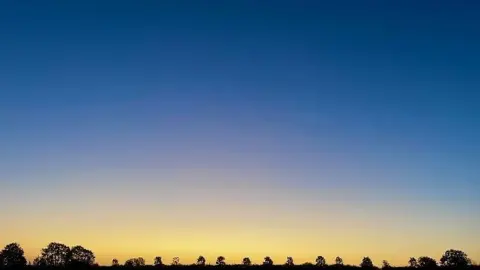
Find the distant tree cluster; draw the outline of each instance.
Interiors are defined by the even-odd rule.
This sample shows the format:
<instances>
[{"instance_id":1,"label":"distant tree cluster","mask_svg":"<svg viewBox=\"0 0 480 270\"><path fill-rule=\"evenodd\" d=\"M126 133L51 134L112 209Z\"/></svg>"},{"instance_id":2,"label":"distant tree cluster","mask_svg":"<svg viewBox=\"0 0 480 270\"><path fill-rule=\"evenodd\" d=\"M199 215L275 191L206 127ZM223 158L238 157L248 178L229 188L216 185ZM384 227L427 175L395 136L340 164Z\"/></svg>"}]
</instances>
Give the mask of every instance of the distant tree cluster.
<instances>
[{"instance_id":1,"label":"distant tree cluster","mask_svg":"<svg viewBox=\"0 0 480 270\"><path fill-rule=\"evenodd\" d=\"M95 256L93 252L81 246L69 247L60 243L53 242L41 250L41 254L35 258L32 264L28 263L24 255L24 251L18 243L12 243L5 246L0 252L0 268L16 268L31 265L35 267L86 267L97 266L95 263ZM440 259L438 264L435 259L423 256L418 258L411 257L408 262L408 268L419 268L428 269L437 267L458 268L471 266L472 262L463 251L450 249L446 251ZM126 260L122 267L135 268L146 266L145 260L141 257ZM328 267L326 260L323 256L318 256L314 263L306 263L301 266L316 267ZM369 257L364 257L359 265L363 269L373 269L375 267L372 261ZM225 256L218 256L215 263L216 266L227 266ZM194 265L202 267L206 265L206 258L200 255ZM265 256L262 266L273 266L274 262L269 256ZM159 267L164 266L161 256L154 257L154 266ZM287 257L284 266L289 267L295 266L294 261L292 257ZM334 267L343 267L343 261L341 257L336 257ZM252 266L250 258L246 257L242 261L241 266ZM180 266L180 261L179 257L173 257L171 266ZM382 269L392 268L388 261L382 261ZM120 267L121 265L117 259L112 259L112 267ZM354 266L345 266L349 268Z\"/></svg>"},{"instance_id":2,"label":"distant tree cluster","mask_svg":"<svg viewBox=\"0 0 480 270\"><path fill-rule=\"evenodd\" d=\"M51 266L55 267L74 266L94 266L95 258L93 252L81 246L75 246L71 248L63 244L52 242L47 247L42 249L41 255L34 259L33 264L35 266ZM0 253L0 267L19 267L27 265L27 261L24 255L24 251L18 243L11 243L4 247L4 248Z\"/></svg>"}]
</instances>

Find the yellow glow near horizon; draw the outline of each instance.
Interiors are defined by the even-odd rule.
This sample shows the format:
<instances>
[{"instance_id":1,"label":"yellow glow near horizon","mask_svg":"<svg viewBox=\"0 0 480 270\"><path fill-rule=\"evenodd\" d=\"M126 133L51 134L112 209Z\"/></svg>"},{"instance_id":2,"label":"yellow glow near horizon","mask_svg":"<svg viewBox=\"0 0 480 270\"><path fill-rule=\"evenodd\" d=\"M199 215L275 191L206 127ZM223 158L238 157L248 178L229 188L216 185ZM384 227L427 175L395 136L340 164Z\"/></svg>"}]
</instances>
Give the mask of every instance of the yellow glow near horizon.
<instances>
[{"instance_id":1,"label":"yellow glow near horizon","mask_svg":"<svg viewBox=\"0 0 480 270\"><path fill-rule=\"evenodd\" d=\"M370 199L352 191L294 189L277 185L255 186L254 181L225 183L222 188L217 187L218 181L203 181L187 185L177 182L170 185L163 185L153 182L138 187L131 183L118 181L114 186L104 185L85 188L80 180L58 187L46 194L33 187L25 192L23 202L15 205L16 197L3 197L9 207L1 212L9 220L0 224L1 237L0 245L18 241L24 248L29 260L33 260L48 243L54 241L63 243L69 246L81 245L93 251L101 265L109 265L114 257L121 262L133 257L144 257L147 263L152 263L155 256L162 256L165 263L170 263L173 256L179 256L182 263L193 263L199 255L204 255L211 264L218 255L226 256L227 263L239 263L243 257L250 257L255 264L261 262L265 256L271 256L276 264L285 262L287 256L293 256L295 263L312 262L321 254L331 264L336 256L342 257L345 263L358 265L364 256L370 256L376 265L380 265L383 259L394 265L405 265L410 257L429 256L439 259L444 251L451 248L463 250L475 261L480 260L480 247L475 240L479 236L475 226L480 220L468 212L447 212L435 202L421 201L403 201L399 203L393 198ZM129 197L132 192L136 194L133 200Z\"/></svg>"}]
</instances>

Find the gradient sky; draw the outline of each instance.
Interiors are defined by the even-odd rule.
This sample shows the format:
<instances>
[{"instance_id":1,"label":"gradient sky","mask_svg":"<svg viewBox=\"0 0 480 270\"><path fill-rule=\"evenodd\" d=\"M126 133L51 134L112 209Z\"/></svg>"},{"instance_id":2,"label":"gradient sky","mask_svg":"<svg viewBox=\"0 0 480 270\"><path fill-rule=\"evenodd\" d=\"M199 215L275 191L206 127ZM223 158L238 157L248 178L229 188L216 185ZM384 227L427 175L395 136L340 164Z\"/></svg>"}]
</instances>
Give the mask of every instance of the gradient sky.
<instances>
[{"instance_id":1,"label":"gradient sky","mask_svg":"<svg viewBox=\"0 0 480 270\"><path fill-rule=\"evenodd\" d=\"M255 263L268 254L279 264L289 255L297 261L312 261L321 254L331 263L338 254L349 264L358 264L363 256L370 256L378 266L384 258L397 266L406 264L410 256L428 255L437 258L448 248L462 249L475 261L480 261L480 1L84 1L76 1L1 1L0 11L0 245L18 241L31 259L51 241L82 245L94 251L100 264L142 255L150 264L156 255L163 255L165 263L178 255L185 264L202 254L210 263L220 254L230 263L249 255Z\"/></svg>"}]
</instances>

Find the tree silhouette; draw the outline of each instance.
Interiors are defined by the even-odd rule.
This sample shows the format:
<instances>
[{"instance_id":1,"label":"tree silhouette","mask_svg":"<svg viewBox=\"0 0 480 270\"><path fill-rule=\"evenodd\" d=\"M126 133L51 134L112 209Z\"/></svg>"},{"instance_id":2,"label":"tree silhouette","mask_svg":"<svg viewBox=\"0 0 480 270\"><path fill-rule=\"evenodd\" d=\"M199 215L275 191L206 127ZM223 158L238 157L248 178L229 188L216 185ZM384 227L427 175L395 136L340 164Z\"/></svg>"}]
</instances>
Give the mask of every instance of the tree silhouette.
<instances>
[{"instance_id":1,"label":"tree silhouette","mask_svg":"<svg viewBox=\"0 0 480 270\"><path fill-rule=\"evenodd\" d=\"M69 257L70 263L73 265L82 265L91 266L94 264L95 258L93 252L81 246L75 246L70 250Z\"/></svg>"},{"instance_id":2,"label":"tree silhouette","mask_svg":"<svg viewBox=\"0 0 480 270\"><path fill-rule=\"evenodd\" d=\"M294 266L294 262L292 257L287 257L287 260L285 264L287 266Z\"/></svg>"},{"instance_id":3,"label":"tree silhouette","mask_svg":"<svg viewBox=\"0 0 480 270\"><path fill-rule=\"evenodd\" d=\"M223 256L219 256L218 258L217 256L216 265L222 266L226 265L225 261L225 257Z\"/></svg>"},{"instance_id":4,"label":"tree silhouette","mask_svg":"<svg viewBox=\"0 0 480 270\"><path fill-rule=\"evenodd\" d=\"M373 264L372 260L368 257L364 257L361 262L360 267L365 268L372 268L374 267Z\"/></svg>"},{"instance_id":5,"label":"tree silhouette","mask_svg":"<svg viewBox=\"0 0 480 270\"><path fill-rule=\"evenodd\" d=\"M316 260L315 261L315 265L318 266L323 267L327 266L325 258L322 256L317 256Z\"/></svg>"},{"instance_id":6,"label":"tree silhouette","mask_svg":"<svg viewBox=\"0 0 480 270\"><path fill-rule=\"evenodd\" d=\"M424 268L432 268L437 266L437 263L435 259L429 257L423 256L425 257L420 257L418 260L418 266Z\"/></svg>"},{"instance_id":7,"label":"tree silhouette","mask_svg":"<svg viewBox=\"0 0 480 270\"><path fill-rule=\"evenodd\" d=\"M409 263L409 267L415 268L419 266L418 265L417 260L413 257L412 256L409 260L408 265Z\"/></svg>"},{"instance_id":8,"label":"tree silhouette","mask_svg":"<svg viewBox=\"0 0 480 270\"><path fill-rule=\"evenodd\" d=\"M176 266L180 265L180 261L179 257L173 257L172 261L172 265L175 266Z\"/></svg>"},{"instance_id":9,"label":"tree silhouette","mask_svg":"<svg viewBox=\"0 0 480 270\"><path fill-rule=\"evenodd\" d=\"M263 265L270 266L268 265L273 265L273 260L268 256L267 255L264 259Z\"/></svg>"},{"instance_id":10,"label":"tree silhouette","mask_svg":"<svg viewBox=\"0 0 480 270\"><path fill-rule=\"evenodd\" d=\"M6 245L2 251L0 251L0 267L21 267L26 265L27 261L24 256L24 251L18 243L12 243L7 245Z\"/></svg>"},{"instance_id":11,"label":"tree silhouette","mask_svg":"<svg viewBox=\"0 0 480 270\"><path fill-rule=\"evenodd\" d=\"M338 265L343 265L343 259L341 257L337 256L335 260L335 264Z\"/></svg>"},{"instance_id":12,"label":"tree silhouette","mask_svg":"<svg viewBox=\"0 0 480 270\"><path fill-rule=\"evenodd\" d=\"M163 265L162 258L163 257L158 256L154 258L154 265L157 266L161 266Z\"/></svg>"},{"instance_id":13,"label":"tree silhouette","mask_svg":"<svg viewBox=\"0 0 480 270\"><path fill-rule=\"evenodd\" d=\"M451 250L447 250L441 258L440 261L441 265L451 267L465 267L469 265L471 265L471 261L468 257L463 251L450 249Z\"/></svg>"},{"instance_id":14,"label":"tree silhouette","mask_svg":"<svg viewBox=\"0 0 480 270\"><path fill-rule=\"evenodd\" d=\"M70 254L70 249L69 247L65 245L60 243L52 242L46 248L42 249L41 257L44 261L47 266L59 267L64 266L68 263Z\"/></svg>"},{"instance_id":15,"label":"tree silhouette","mask_svg":"<svg viewBox=\"0 0 480 270\"><path fill-rule=\"evenodd\" d=\"M115 267L119 266L119 262L115 257L112 261L112 266Z\"/></svg>"},{"instance_id":16,"label":"tree silhouette","mask_svg":"<svg viewBox=\"0 0 480 270\"><path fill-rule=\"evenodd\" d=\"M45 267L47 266L47 262L46 261L43 257L39 256L37 256L33 261L33 266L41 267Z\"/></svg>"},{"instance_id":17,"label":"tree silhouette","mask_svg":"<svg viewBox=\"0 0 480 270\"><path fill-rule=\"evenodd\" d=\"M383 260L382 264L382 268L385 269L391 268L391 266L388 261L384 260Z\"/></svg>"},{"instance_id":18,"label":"tree silhouette","mask_svg":"<svg viewBox=\"0 0 480 270\"><path fill-rule=\"evenodd\" d=\"M251 262L250 258L246 257L244 259L243 257L242 264L242 265L247 266L251 266L252 263Z\"/></svg>"},{"instance_id":19,"label":"tree silhouette","mask_svg":"<svg viewBox=\"0 0 480 270\"><path fill-rule=\"evenodd\" d=\"M127 267L134 267L136 266L134 260L135 259L129 259L125 261L124 266Z\"/></svg>"},{"instance_id":20,"label":"tree silhouette","mask_svg":"<svg viewBox=\"0 0 480 270\"><path fill-rule=\"evenodd\" d=\"M145 260L141 257L137 257L139 258L132 258L127 260L124 265L126 267L138 267L145 266Z\"/></svg>"},{"instance_id":21,"label":"tree silhouette","mask_svg":"<svg viewBox=\"0 0 480 270\"><path fill-rule=\"evenodd\" d=\"M197 263L196 264L200 266L205 266L206 262L206 260L203 256L199 256L197 259Z\"/></svg>"}]
</instances>

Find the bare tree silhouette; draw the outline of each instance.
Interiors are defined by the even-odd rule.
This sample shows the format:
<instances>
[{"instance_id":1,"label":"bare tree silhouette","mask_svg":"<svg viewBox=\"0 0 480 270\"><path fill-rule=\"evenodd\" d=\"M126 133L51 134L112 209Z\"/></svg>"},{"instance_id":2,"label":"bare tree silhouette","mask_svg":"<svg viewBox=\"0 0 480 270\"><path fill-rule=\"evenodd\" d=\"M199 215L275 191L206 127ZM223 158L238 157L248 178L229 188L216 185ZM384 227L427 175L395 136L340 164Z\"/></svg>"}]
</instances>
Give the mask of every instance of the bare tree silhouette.
<instances>
[{"instance_id":1,"label":"bare tree silhouette","mask_svg":"<svg viewBox=\"0 0 480 270\"><path fill-rule=\"evenodd\" d=\"M176 266L180 265L180 261L179 257L173 257L172 261L172 265L175 266Z\"/></svg>"},{"instance_id":2,"label":"bare tree silhouette","mask_svg":"<svg viewBox=\"0 0 480 270\"><path fill-rule=\"evenodd\" d=\"M27 261L24 256L24 251L18 243L13 243L6 245L2 251L0 251L0 267L5 267L9 268L16 267L21 267L26 265Z\"/></svg>"}]
</instances>

